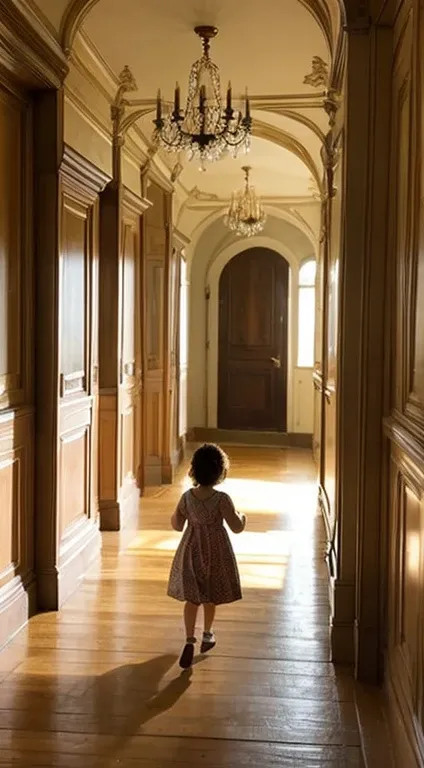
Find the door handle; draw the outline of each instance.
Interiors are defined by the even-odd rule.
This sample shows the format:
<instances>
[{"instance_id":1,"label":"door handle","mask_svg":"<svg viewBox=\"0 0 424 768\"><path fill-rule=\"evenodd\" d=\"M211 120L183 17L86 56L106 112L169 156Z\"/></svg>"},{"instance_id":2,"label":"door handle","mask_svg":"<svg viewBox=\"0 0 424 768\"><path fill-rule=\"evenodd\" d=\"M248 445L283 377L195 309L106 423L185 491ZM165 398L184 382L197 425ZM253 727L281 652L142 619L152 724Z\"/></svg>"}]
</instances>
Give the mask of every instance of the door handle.
<instances>
[{"instance_id":1,"label":"door handle","mask_svg":"<svg viewBox=\"0 0 424 768\"><path fill-rule=\"evenodd\" d=\"M273 364L275 368L281 368L281 361L279 356L277 357L271 357L270 359Z\"/></svg>"}]
</instances>

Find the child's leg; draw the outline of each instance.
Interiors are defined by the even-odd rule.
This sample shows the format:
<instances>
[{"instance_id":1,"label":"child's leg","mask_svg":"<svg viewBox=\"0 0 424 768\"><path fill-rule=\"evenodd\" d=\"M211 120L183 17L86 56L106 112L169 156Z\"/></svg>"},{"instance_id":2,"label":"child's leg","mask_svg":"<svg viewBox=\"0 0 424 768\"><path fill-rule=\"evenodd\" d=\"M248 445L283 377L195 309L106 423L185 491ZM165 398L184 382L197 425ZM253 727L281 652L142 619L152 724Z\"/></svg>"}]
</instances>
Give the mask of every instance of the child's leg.
<instances>
[{"instance_id":1,"label":"child's leg","mask_svg":"<svg viewBox=\"0 0 424 768\"><path fill-rule=\"evenodd\" d=\"M184 619L186 635L186 643L182 652L179 663L183 669L188 669L192 665L194 654L194 645L196 641L195 634L195 627L198 610L198 606L190 602L186 602L184 608Z\"/></svg>"},{"instance_id":2,"label":"child's leg","mask_svg":"<svg viewBox=\"0 0 424 768\"><path fill-rule=\"evenodd\" d=\"M211 631L212 625L215 617L216 607L214 604L210 603L204 605L204 630L207 634Z\"/></svg>"},{"instance_id":3,"label":"child's leg","mask_svg":"<svg viewBox=\"0 0 424 768\"><path fill-rule=\"evenodd\" d=\"M216 643L214 634L212 630L212 626L214 619L216 610L216 606L212 603L208 603L203 605L204 611L204 629L203 638L201 646L201 653L205 653L215 647Z\"/></svg>"},{"instance_id":4,"label":"child's leg","mask_svg":"<svg viewBox=\"0 0 424 768\"><path fill-rule=\"evenodd\" d=\"M195 636L195 628L197 615L199 606L189 602L186 602L184 608L184 620L187 640L193 640Z\"/></svg>"}]
</instances>

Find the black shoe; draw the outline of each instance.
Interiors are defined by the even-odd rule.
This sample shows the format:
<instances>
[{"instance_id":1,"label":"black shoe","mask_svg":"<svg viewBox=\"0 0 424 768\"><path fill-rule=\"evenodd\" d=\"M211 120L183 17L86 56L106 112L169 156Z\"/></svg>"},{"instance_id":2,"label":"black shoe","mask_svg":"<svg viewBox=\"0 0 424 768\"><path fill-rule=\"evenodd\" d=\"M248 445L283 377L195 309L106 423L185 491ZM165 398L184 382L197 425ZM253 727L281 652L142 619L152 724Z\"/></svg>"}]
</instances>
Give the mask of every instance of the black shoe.
<instances>
[{"instance_id":1,"label":"black shoe","mask_svg":"<svg viewBox=\"0 0 424 768\"><path fill-rule=\"evenodd\" d=\"M193 662L194 654L194 642L187 642L182 652L179 662L180 667L183 669L187 669L191 667Z\"/></svg>"}]
</instances>

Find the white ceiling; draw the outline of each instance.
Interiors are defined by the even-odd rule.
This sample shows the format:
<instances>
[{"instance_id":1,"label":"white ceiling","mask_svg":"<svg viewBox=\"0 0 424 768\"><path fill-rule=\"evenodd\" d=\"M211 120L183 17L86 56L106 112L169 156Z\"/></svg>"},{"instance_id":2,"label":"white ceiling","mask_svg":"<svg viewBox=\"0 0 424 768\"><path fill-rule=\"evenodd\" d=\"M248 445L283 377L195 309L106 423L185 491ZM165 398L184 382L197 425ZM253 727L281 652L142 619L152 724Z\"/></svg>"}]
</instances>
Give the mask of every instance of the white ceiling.
<instances>
[{"instance_id":1,"label":"white ceiling","mask_svg":"<svg viewBox=\"0 0 424 768\"><path fill-rule=\"evenodd\" d=\"M257 193L262 196L283 197L300 197L309 195L310 179L310 174L304 164L293 153L270 142L253 136L251 144L251 151L246 155L242 155L235 160L231 158L226 158L214 163L208 164L206 172L199 172L198 164L194 162L186 163L180 178L185 187L189 190L196 186L206 193L223 197L229 197L234 190L243 187L244 181L243 164L252 166L251 177L251 183L256 189Z\"/></svg>"},{"instance_id":2,"label":"white ceiling","mask_svg":"<svg viewBox=\"0 0 424 768\"><path fill-rule=\"evenodd\" d=\"M220 68L222 90L231 79L234 96L242 96L247 85L251 96L281 96L318 93L311 86L304 84L304 77L311 72L312 58L317 55L330 65L330 52L323 32L307 6L328 12L335 27L339 19L338 0L209 0L99 0L84 19L83 30L115 75L127 64L135 76L139 91L129 96L136 98L154 98L159 87L165 99L172 99L175 82L180 82L183 105L185 97L190 66L201 55L201 45L192 28L197 24L213 24L219 28L219 35L211 42L211 57ZM251 154L236 161L228 159L210 165L206 173L200 173L195 163L185 164L180 179L187 191L197 186L206 194L226 198L244 182L240 167L246 162L253 167L252 182L262 196L300 197L311 195L311 169L293 153L293 142L304 149L321 177L320 140L313 128L317 126L323 132L328 131L328 118L322 108L300 107L291 110L299 119L262 110L259 104L253 112L254 121L260 126L259 135L270 135L271 140L253 137ZM59 30L64 11L73 0L30 0L40 8L55 29ZM152 113L140 120L139 126L148 141L152 137Z\"/></svg>"},{"instance_id":3,"label":"white ceiling","mask_svg":"<svg viewBox=\"0 0 424 768\"><path fill-rule=\"evenodd\" d=\"M318 55L327 61L329 56L322 33L309 12L296 0L261 0L211 0L204 2L197 0L101 0L88 15L84 28L102 55L116 72L120 72L124 64L128 64L134 73L142 96L155 96L157 88L161 88L164 97L172 98L175 81L179 81L184 97L191 64L201 55L201 43L192 30L196 24L213 24L219 28L219 34L211 43L211 56L220 67L223 87L231 80L235 94L243 94L246 86L251 94L304 93L311 89L303 84L303 78L311 69L312 56Z\"/></svg>"}]
</instances>

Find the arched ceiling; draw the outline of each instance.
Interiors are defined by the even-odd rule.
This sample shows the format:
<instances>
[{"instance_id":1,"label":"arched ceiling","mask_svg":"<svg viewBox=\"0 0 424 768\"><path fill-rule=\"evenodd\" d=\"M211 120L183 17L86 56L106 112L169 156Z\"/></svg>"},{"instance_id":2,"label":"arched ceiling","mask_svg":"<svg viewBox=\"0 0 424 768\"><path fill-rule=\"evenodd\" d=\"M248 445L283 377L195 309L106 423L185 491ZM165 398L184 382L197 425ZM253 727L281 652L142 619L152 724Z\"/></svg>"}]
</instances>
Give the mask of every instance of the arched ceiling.
<instances>
[{"instance_id":1,"label":"arched ceiling","mask_svg":"<svg viewBox=\"0 0 424 768\"><path fill-rule=\"evenodd\" d=\"M243 181L241 166L246 163L252 166L252 182L263 197L304 197L313 200L323 174L320 152L323 138L329 127L323 103L328 80L305 78L313 72L312 60L316 56L332 73L334 53L341 48L337 43L341 27L343 3L339 0L254 0L162 0L31 0L49 21L52 31L69 46L78 28L117 79L124 65L130 66L139 90L128 97L153 101L159 87L165 99L172 99L175 82L179 81L184 106L190 67L201 54L200 42L192 30L196 24L213 24L219 28L219 34L211 43L211 56L220 69L222 90L231 79L234 98L241 98L247 86L252 100L252 112L255 126L251 152L235 160L226 159L209 166L206 173L200 173L196 164L171 155L172 165L179 159L184 167L179 177L184 191L200 190L200 196L225 200ZM149 111L137 123L147 142L151 142L153 113Z\"/></svg>"},{"instance_id":2,"label":"arched ceiling","mask_svg":"<svg viewBox=\"0 0 424 768\"><path fill-rule=\"evenodd\" d=\"M84 26L85 31L115 72L119 72L126 62L130 65L139 87L141 96L155 96L158 87L172 100L175 81L179 81L184 101L190 65L201 55L201 43L193 31L195 24L211 24L219 27L219 35L211 42L211 56L219 64L223 88L231 80L234 94L243 95L247 85L250 94L307 93L310 89L302 81L311 69L312 56L317 55L328 62L329 54L323 34L309 12L298 0L285 0L279 3L274 0L243 0L211 0L201 3L197 0L178 2L174 0L100 0L87 17Z\"/></svg>"},{"instance_id":3,"label":"arched ceiling","mask_svg":"<svg viewBox=\"0 0 424 768\"><path fill-rule=\"evenodd\" d=\"M186 163L179 179L188 191L196 187L201 188L205 195L215 196L222 199L227 199L235 189L241 188L244 183L243 165L247 164L252 167L251 176L251 184L255 187L258 194L262 196L279 197L302 197L310 195L311 179L311 174L303 162L292 152L271 142L254 136L251 143L251 150L247 156L241 155L235 160L231 158L226 158L217 163L211 164L205 173L200 174L195 163Z\"/></svg>"}]
</instances>

